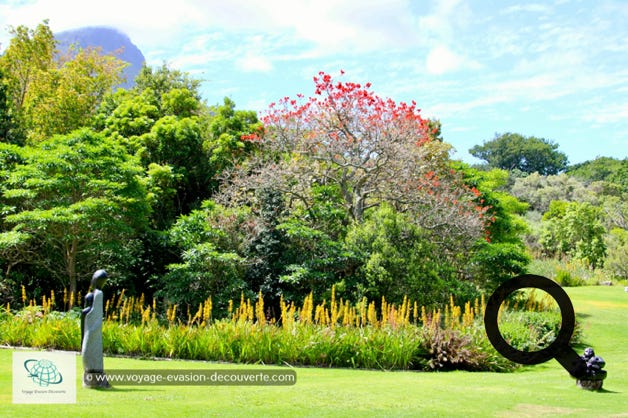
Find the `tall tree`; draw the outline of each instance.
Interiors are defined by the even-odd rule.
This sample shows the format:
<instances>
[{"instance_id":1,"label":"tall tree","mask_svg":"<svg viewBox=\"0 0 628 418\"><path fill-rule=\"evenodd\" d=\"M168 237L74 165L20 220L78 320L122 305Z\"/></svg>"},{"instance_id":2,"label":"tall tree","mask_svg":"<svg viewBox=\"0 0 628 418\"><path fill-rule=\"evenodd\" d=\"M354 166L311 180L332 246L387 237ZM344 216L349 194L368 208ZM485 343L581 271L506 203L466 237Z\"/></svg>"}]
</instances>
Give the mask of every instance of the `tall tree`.
<instances>
[{"instance_id":1,"label":"tall tree","mask_svg":"<svg viewBox=\"0 0 628 418\"><path fill-rule=\"evenodd\" d=\"M248 135L246 139L258 143L261 151L258 158L240 166L231 178L231 185L223 189L223 197L236 201L246 197L243 193L262 188L275 188L308 207L312 207L311 186L316 185L333 185L341 191L343 209L357 222L361 222L367 209L388 202L400 211L410 211L418 224L443 239L464 237L468 240L481 234L483 228L482 211L474 202L476 195L464 185L460 175L449 167L449 145L434 139L438 125L421 117L415 102L409 104L379 97L369 90L370 84L362 85L350 82L335 82L329 74L321 73L314 79L315 95L306 100L301 94L294 99L287 97L269 106L269 112L262 118L265 128L264 133Z\"/></svg>"},{"instance_id":2,"label":"tall tree","mask_svg":"<svg viewBox=\"0 0 628 418\"><path fill-rule=\"evenodd\" d=\"M5 142L9 143L12 142L10 138L12 126L13 124L11 112L11 104L8 95L8 88L3 70L0 67L0 142Z\"/></svg>"},{"instance_id":3,"label":"tall tree","mask_svg":"<svg viewBox=\"0 0 628 418\"><path fill-rule=\"evenodd\" d=\"M87 48L89 49L70 50L67 56L60 57L55 63L54 67L45 72L41 72L32 85L28 96L23 106L24 120L29 131L29 141L37 142L56 134L66 134L76 129L91 125L91 121L95 115L98 107L106 93L110 92L115 86L122 82L122 71L127 64L112 55L103 55L100 49Z\"/></svg>"},{"instance_id":4,"label":"tall tree","mask_svg":"<svg viewBox=\"0 0 628 418\"><path fill-rule=\"evenodd\" d=\"M601 209L587 202L581 203L575 202L553 201L550 205L548 210L543 216L543 222L540 242L547 255L562 257L566 256L582 260L592 267L602 267L606 253L606 246L604 241L605 229L602 223L602 216Z\"/></svg>"},{"instance_id":5,"label":"tall tree","mask_svg":"<svg viewBox=\"0 0 628 418\"><path fill-rule=\"evenodd\" d=\"M514 133L506 133L496 136L493 140L487 141L482 145L477 145L469 150L470 154L488 163L489 167L503 169L511 171L516 170L526 173L532 173L537 172L542 175L556 174L566 169L568 162L567 156L562 152L558 150L558 144L546 139L531 136L527 137Z\"/></svg>"},{"instance_id":6,"label":"tall tree","mask_svg":"<svg viewBox=\"0 0 628 418\"><path fill-rule=\"evenodd\" d=\"M26 99L33 82L43 73L53 67L55 48L55 42L53 34L48 25L49 21L45 20L34 29L30 29L25 26L12 27L8 30L12 36L8 47L0 57L0 67L4 69L9 81L9 88L11 100L15 107L16 111L20 111Z\"/></svg>"},{"instance_id":7,"label":"tall tree","mask_svg":"<svg viewBox=\"0 0 628 418\"><path fill-rule=\"evenodd\" d=\"M575 164L569 167L566 173L586 182L602 181L606 181L617 184L623 187L625 191L628 191L628 157L622 160L610 157L599 157L582 163Z\"/></svg>"},{"instance_id":8,"label":"tall tree","mask_svg":"<svg viewBox=\"0 0 628 418\"><path fill-rule=\"evenodd\" d=\"M28 262L41 264L65 285L69 285L71 292L76 292L80 278L86 278L100 263L107 263L103 255L119 253L126 242L139 230L143 228L147 220L149 209L146 192L141 176L143 171L137 160L128 154L121 145L104 136L85 129L45 141L35 148L27 147L23 153L24 161L14 166L5 176L2 198L8 209L4 221L13 228L1 234L0 241L13 243L15 247L37 244L41 248ZM5 255L10 253L10 245L4 245Z\"/></svg>"},{"instance_id":9,"label":"tall tree","mask_svg":"<svg viewBox=\"0 0 628 418\"><path fill-rule=\"evenodd\" d=\"M56 54L56 42L46 20L33 29L22 26L11 29L12 38L6 51L0 58L0 70L4 70L12 112L22 132L27 132L30 142L38 142L55 134L66 134L78 128L90 125L97 108L106 93L122 81L122 70L126 64L114 56L103 55L100 49L72 49L65 55Z\"/></svg>"},{"instance_id":10,"label":"tall tree","mask_svg":"<svg viewBox=\"0 0 628 418\"><path fill-rule=\"evenodd\" d=\"M4 119L0 122L5 124L4 141L23 145L27 130L23 115L23 107L28 98L32 86L41 75L53 67L55 44L54 37L48 25L48 21L44 21L34 29L30 29L25 26L12 27L8 30L12 36L9 45L0 57L0 70L6 90L7 101ZM6 125L8 115L11 115L10 126ZM4 105L0 104L0 108Z\"/></svg>"}]
</instances>

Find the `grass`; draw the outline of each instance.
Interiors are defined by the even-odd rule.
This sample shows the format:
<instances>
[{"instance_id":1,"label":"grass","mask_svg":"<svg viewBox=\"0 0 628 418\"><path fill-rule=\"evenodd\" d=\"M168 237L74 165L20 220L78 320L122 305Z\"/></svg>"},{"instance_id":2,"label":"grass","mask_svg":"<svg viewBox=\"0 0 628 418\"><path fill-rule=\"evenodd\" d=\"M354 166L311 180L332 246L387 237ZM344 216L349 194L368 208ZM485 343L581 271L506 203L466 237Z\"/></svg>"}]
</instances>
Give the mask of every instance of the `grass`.
<instances>
[{"instance_id":1,"label":"grass","mask_svg":"<svg viewBox=\"0 0 628 418\"><path fill-rule=\"evenodd\" d=\"M583 325L584 338L607 363L608 377L601 392L588 392L577 388L572 380L556 361L523 368L514 373L458 372L437 373L372 371L340 369L297 368L297 385L285 387L221 387L215 386L193 387L120 387L107 391L90 390L78 388L77 403L68 405L20 405L11 403L11 349L0 350L0 414L4 417L41 416L52 417L68 417L132 416L137 417L186 416L401 416L529 417L546 416L593 417L628 416L628 321L628 294L619 286L567 288ZM192 369L203 367L208 363L184 361L155 361L106 357L105 369L161 368ZM210 364L210 368L247 369L265 366ZM77 356L77 372L83 370Z\"/></svg>"}]
</instances>

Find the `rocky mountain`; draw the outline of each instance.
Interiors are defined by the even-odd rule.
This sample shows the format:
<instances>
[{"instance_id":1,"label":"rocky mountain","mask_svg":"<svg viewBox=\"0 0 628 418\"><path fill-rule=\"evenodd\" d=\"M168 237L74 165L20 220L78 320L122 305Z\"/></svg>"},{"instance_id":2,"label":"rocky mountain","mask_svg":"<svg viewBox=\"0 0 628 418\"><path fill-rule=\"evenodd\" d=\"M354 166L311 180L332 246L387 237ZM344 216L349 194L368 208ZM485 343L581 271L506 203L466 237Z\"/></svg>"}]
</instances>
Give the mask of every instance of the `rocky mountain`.
<instances>
[{"instance_id":1,"label":"rocky mountain","mask_svg":"<svg viewBox=\"0 0 628 418\"><path fill-rule=\"evenodd\" d=\"M109 53L120 51L117 55L120 59L131 64L124 70L124 75L127 81L120 87L128 88L132 87L135 79L145 61L145 57L140 50L130 39L127 35L115 29L107 27L84 27L55 34L59 51L64 52L74 43L83 48L92 47L101 47L104 53Z\"/></svg>"}]
</instances>

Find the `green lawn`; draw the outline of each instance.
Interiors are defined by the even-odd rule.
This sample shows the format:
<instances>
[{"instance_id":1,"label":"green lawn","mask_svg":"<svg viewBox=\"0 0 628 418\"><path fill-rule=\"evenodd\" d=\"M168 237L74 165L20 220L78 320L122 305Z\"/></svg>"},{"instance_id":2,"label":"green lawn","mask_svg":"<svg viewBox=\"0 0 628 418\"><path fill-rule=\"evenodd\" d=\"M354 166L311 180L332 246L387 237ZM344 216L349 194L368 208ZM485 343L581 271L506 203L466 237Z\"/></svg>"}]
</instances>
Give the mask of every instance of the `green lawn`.
<instances>
[{"instance_id":1,"label":"green lawn","mask_svg":"<svg viewBox=\"0 0 628 418\"><path fill-rule=\"evenodd\" d=\"M359 370L304 368L297 369L297 385L284 387L204 386L133 387L121 386L107 391L89 390L78 387L77 404L61 405L20 405L11 403L11 349L0 350L0 417L78 417L123 416L127 417L240 416L416 416L532 417L547 416L592 417L628 416L628 295L621 286L609 287L584 287L567 289L584 329L585 339L607 363L608 376L602 392L588 392L577 388L574 382L556 361L525 368L515 373L480 373L458 372L436 373L364 371ZM105 361L105 369L173 368L177 369L220 368L239 369L265 366L248 366L172 361L150 361L107 357ZM82 373L81 361L77 355L77 375Z\"/></svg>"}]
</instances>

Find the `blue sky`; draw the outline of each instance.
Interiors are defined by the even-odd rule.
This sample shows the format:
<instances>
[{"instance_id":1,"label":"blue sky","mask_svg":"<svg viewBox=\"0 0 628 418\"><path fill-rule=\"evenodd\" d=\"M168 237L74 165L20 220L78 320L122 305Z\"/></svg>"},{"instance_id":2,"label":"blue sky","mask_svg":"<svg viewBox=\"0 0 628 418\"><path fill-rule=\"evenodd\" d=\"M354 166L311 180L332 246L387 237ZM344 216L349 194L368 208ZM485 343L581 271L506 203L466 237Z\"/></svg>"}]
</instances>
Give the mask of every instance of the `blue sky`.
<instances>
[{"instance_id":1,"label":"blue sky","mask_svg":"<svg viewBox=\"0 0 628 418\"><path fill-rule=\"evenodd\" d=\"M159 65L164 61L203 80L202 93L208 104L220 103L225 95L231 97L240 109L265 110L268 104L282 97L313 93L312 77L321 70L337 75L343 68L345 81L370 82L376 94L399 101L416 101L425 115L442 121L444 138L457 149L453 157L472 162L467 149L495 137L495 133L512 132L545 138L557 142L573 164L600 156L628 158L628 1L622 0L469 1L451 0L176 0L110 0L97 2L70 0L0 0L0 43L5 46L9 38L7 26L27 25L33 27L47 17L54 31L97 25L114 27L124 31L143 52L150 65Z\"/></svg>"}]
</instances>

